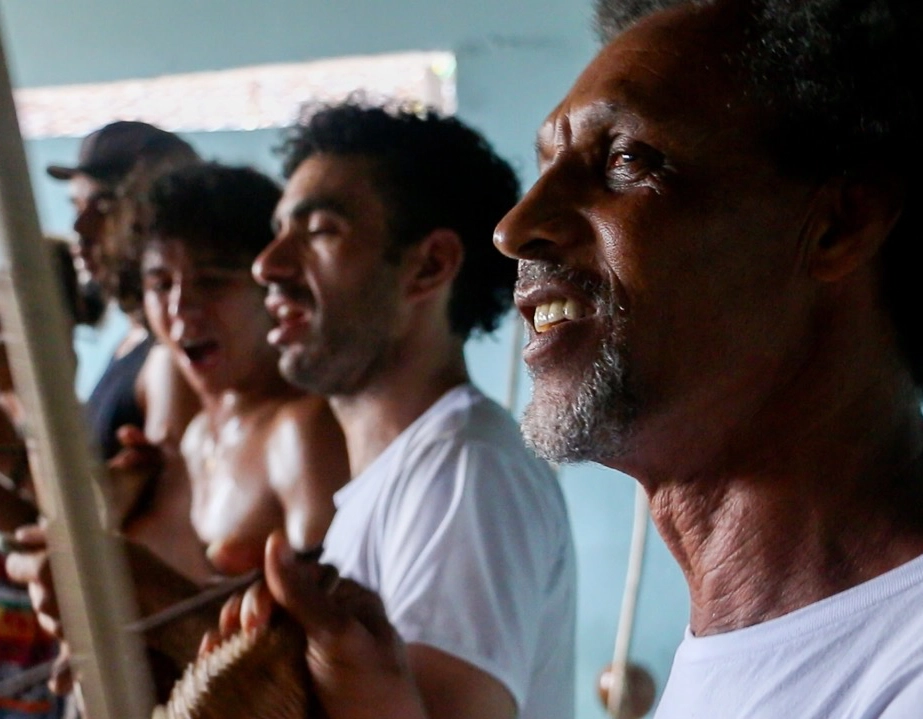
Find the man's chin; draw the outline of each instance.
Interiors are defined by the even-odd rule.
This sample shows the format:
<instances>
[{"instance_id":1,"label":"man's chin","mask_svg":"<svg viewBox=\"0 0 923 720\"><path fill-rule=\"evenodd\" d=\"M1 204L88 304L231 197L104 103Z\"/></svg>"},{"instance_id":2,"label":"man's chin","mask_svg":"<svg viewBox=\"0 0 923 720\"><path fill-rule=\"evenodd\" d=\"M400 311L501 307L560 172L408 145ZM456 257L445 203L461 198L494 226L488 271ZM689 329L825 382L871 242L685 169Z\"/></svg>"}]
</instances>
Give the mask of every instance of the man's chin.
<instances>
[{"instance_id":1,"label":"man's chin","mask_svg":"<svg viewBox=\"0 0 923 720\"><path fill-rule=\"evenodd\" d=\"M563 416L560 405L538 399L534 399L526 406L521 423L521 429L524 440L540 458L553 463L578 462L583 459L577 456L571 437L574 431L569 422L569 418Z\"/></svg>"},{"instance_id":2,"label":"man's chin","mask_svg":"<svg viewBox=\"0 0 923 720\"><path fill-rule=\"evenodd\" d=\"M521 428L526 443L543 459L557 463L602 462L606 458L621 455L633 427L634 404L627 401L625 394L595 380L581 385L572 393L552 392L544 389L541 382L535 381L533 396L522 415Z\"/></svg>"},{"instance_id":3,"label":"man's chin","mask_svg":"<svg viewBox=\"0 0 923 720\"><path fill-rule=\"evenodd\" d=\"M278 365L281 376L289 383L294 386L302 389L309 390L310 380L310 373L303 366L302 358L303 354L300 347L294 346L282 347Z\"/></svg>"}]
</instances>

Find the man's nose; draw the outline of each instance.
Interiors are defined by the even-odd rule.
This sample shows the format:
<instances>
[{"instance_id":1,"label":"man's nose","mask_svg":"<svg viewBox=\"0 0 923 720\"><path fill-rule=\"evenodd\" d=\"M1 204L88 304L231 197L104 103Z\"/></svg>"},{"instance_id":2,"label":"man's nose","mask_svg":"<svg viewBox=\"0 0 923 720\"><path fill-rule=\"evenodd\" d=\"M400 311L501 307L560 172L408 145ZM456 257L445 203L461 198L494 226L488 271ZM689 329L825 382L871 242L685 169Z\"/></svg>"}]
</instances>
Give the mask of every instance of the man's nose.
<instances>
[{"instance_id":1,"label":"man's nose","mask_svg":"<svg viewBox=\"0 0 923 720\"><path fill-rule=\"evenodd\" d=\"M582 198L580 190L586 180L573 170L561 165L546 170L523 197L498 224L494 234L494 244L505 255L518 259L533 259L555 260L581 237L585 237L588 229L588 224L582 212Z\"/></svg>"},{"instance_id":2,"label":"man's nose","mask_svg":"<svg viewBox=\"0 0 923 720\"><path fill-rule=\"evenodd\" d=\"M95 207L95 203L88 203L86 207L82 208L78 213L73 224L73 228L76 234L80 237L82 245L86 247L99 242L102 233L104 217Z\"/></svg>"},{"instance_id":3,"label":"man's nose","mask_svg":"<svg viewBox=\"0 0 923 720\"><path fill-rule=\"evenodd\" d=\"M264 248L254 261L251 269L254 279L262 285L266 286L292 279L299 271L298 259L295 247L295 239L290 232L284 230L278 232L272 242Z\"/></svg>"}]
</instances>

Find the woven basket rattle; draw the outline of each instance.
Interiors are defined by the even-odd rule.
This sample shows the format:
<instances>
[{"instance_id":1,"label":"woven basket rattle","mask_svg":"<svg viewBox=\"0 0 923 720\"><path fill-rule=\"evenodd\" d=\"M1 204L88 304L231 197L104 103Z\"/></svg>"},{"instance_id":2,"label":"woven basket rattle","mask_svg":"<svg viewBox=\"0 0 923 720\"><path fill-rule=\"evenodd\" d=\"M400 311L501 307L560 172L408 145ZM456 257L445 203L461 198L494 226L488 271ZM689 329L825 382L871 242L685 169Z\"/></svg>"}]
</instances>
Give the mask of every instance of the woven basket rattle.
<instances>
[{"instance_id":1,"label":"woven basket rattle","mask_svg":"<svg viewBox=\"0 0 923 720\"><path fill-rule=\"evenodd\" d=\"M206 655L189 664L181 677L176 683L166 703L156 708L153 716L159 718L315 718L326 717L314 692L305 659L305 638L303 629L286 614L279 612L268 627L254 633L237 632Z\"/></svg>"}]
</instances>

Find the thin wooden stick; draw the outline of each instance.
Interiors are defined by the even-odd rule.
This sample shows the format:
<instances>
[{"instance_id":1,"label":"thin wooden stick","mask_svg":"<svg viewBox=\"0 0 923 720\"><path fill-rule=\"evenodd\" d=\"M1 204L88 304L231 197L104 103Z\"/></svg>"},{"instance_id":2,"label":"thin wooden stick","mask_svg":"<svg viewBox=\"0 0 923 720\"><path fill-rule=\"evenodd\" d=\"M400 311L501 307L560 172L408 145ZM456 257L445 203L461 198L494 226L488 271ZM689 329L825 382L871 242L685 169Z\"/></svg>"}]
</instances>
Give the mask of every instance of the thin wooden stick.
<instances>
[{"instance_id":1,"label":"thin wooden stick","mask_svg":"<svg viewBox=\"0 0 923 720\"><path fill-rule=\"evenodd\" d=\"M69 328L65 320L62 293L51 270L51 258L41 238L2 42L3 25L0 17L0 305L16 389L25 404L28 420L26 439L37 465L35 472L39 505L48 522L49 553L65 633L72 650L71 664L78 670L86 717L149 717L154 704L150 673L138 638L123 628L136 615L126 562L102 527L95 477L102 471L100 460L93 457L73 388L74 367Z\"/></svg>"},{"instance_id":2,"label":"thin wooden stick","mask_svg":"<svg viewBox=\"0 0 923 720\"><path fill-rule=\"evenodd\" d=\"M634 621L644 560L649 512L647 496L642 486L636 482L634 505L633 522L625 584L614 648L611 669L613 676L607 698L607 709L613 718L626 717L623 713L630 648L634 630Z\"/></svg>"},{"instance_id":3,"label":"thin wooden stick","mask_svg":"<svg viewBox=\"0 0 923 720\"><path fill-rule=\"evenodd\" d=\"M261 568L242 575L229 578L215 585L206 588L196 594L125 626L126 630L133 633L145 633L159 628L185 615L198 610L218 600L227 598L235 592L245 589L263 576ZM49 661L30 667L14 676L0 680L0 697L15 695L33 686L51 679L56 661ZM16 540L6 538L7 547L17 549Z\"/></svg>"}]
</instances>

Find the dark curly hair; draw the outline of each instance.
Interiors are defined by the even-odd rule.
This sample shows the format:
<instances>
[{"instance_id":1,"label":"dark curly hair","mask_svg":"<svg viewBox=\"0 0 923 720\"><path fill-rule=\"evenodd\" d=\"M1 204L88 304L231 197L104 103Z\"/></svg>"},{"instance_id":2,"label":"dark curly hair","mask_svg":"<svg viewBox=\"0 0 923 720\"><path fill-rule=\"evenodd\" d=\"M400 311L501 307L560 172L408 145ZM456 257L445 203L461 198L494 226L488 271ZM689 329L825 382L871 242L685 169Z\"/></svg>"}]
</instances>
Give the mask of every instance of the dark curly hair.
<instances>
[{"instance_id":1,"label":"dark curly hair","mask_svg":"<svg viewBox=\"0 0 923 720\"><path fill-rule=\"evenodd\" d=\"M921 164L923 157L920 60L923 56L923 3L919 0L596 0L595 24L600 39L607 42L645 15L673 6L729 5L738 8L743 21L738 53L727 60L738 72L750 97L777 120L767 141L782 168L798 175L820 179L838 174L859 179L880 177L897 178L904 184L906 198L900 219L882 249L883 299L894 323L899 342L918 386L923 385L923 326L918 319L921 297L917 257L923 222Z\"/></svg>"},{"instance_id":2,"label":"dark curly hair","mask_svg":"<svg viewBox=\"0 0 923 720\"><path fill-rule=\"evenodd\" d=\"M454 117L444 117L433 111L402 106L374 107L353 98L341 104L304 106L299 123L290 128L279 151L284 155L283 173L288 179L305 159L317 153L364 156L373 160L376 175L372 180L388 206L391 240L396 253L419 242L433 230L443 228L457 232L464 246L464 262L454 282L449 311L451 330L465 339L475 332L495 331L503 314L511 307L517 264L496 252L491 241L496 223L519 201L520 183L512 167L496 154L483 136Z\"/></svg>"},{"instance_id":3,"label":"dark curly hair","mask_svg":"<svg viewBox=\"0 0 923 720\"><path fill-rule=\"evenodd\" d=\"M281 195L280 187L267 176L249 167L234 167L212 162L183 167L159 176L150 189L151 237L172 237L194 242L211 244L220 249L231 266L248 266L272 240L271 217Z\"/></svg>"}]
</instances>

